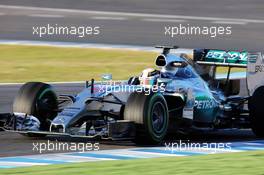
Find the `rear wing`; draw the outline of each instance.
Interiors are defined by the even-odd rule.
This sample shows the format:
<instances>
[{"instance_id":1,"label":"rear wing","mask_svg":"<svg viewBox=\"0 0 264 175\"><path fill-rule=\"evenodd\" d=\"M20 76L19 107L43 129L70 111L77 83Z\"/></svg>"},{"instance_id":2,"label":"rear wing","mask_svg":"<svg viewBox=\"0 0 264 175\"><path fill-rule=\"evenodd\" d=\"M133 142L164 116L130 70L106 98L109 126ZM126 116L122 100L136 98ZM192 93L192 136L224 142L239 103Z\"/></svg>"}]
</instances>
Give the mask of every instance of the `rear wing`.
<instances>
[{"instance_id":1,"label":"rear wing","mask_svg":"<svg viewBox=\"0 0 264 175\"><path fill-rule=\"evenodd\" d=\"M216 66L227 67L247 68L248 58L249 53L245 51L240 52L238 51L228 51L222 50L204 49L194 49L193 58L196 63L200 65Z\"/></svg>"}]
</instances>

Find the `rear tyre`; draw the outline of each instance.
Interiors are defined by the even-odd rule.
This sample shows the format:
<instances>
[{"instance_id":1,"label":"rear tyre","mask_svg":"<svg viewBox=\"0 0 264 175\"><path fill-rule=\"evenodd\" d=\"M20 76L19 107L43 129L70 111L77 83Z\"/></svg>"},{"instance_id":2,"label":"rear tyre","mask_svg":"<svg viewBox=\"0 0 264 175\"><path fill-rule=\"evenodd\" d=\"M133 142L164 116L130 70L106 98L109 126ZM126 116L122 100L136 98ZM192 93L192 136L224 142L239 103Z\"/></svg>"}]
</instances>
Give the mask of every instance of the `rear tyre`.
<instances>
[{"instance_id":1,"label":"rear tyre","mask_svg":"<svg viewBox=\"0 0 264 175\"><path fill-rule=\"evenodd\" d=\"M263 103L264 97L264 86L261 87L259 87L253 94L251 98L250 96L249 103L249 107L251 122L251 126L252 130L257 137L264 137L264 107Z\"/></svg>"},{"instance_id":2,"label":"rear tyre","mask_svg":"<svg viewBox=\"0 0 264 175\"><path fill-rule=\"evenodd\" d=\"M143 93L133 92L129 97L125 107L124 114L124 119L129 120L135 122L136 128L136 132L135 143L140 144L159 144L164 138L167 133L168 125L169 120L168 109L166 101L162 95L158 93L151 93L150 95L146 95Z\"/></svg>"},{"instance_id":3,"label":"rear tyre","mask_svg":"<svg viewBox=\"0 0 264 175\"><path fill-rule=\"evenodd\" d=\"M32 115L37 118L40 122L40 130L44 131L48 131L50 125L49 120L52 120L57 114L58 108L57 97L51 86L47 84L39 82L28 82L23 85L20 89L14 101L13 106L13 112L22 113L24 113L28 115ZM30 136L40 136L38 135L30 134Z\"/></svg>"}]
</instances>

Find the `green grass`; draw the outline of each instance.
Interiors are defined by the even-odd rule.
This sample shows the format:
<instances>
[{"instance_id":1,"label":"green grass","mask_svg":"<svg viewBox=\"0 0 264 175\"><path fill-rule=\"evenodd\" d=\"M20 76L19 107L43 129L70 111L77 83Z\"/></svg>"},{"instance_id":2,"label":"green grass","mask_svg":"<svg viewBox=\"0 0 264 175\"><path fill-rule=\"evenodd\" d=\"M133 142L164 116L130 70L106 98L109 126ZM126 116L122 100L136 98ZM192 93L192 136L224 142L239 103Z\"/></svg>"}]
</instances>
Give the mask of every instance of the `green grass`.
<instances>
[{"instance_id":1,"label":"green grass","mask_svg":"<svg viewBox=\"0 0 264 175\"><path fill-rule=\"evenodd\" d=\"M152 159L123 160L115 161L107 161L84 163L77 163L56 165L42 166L38 166L23 168L8 169L4 170L0 170L0 174L10 175L13 174L45 175L52 174L68 174L75 175L73 174L106 175L111 175L115 174L128 175L141 174L152 175L179 174L186 175L184 174L201 175L213 175L211 174L224 175L230 174L235 175L253 175L257 174L262 175L264 174L264 151L248 151L250 152L237 153L219 154L199 156L183 157L158 158Z\"/></svg>"},{"instance_id":2,"label":"green grass","mask_svg":"<svg viewBox=\"0 0 264 175\"><path fill-rule=\"evenodd\" d=\"M138 51L118 50L96 49L74 48L47 47L39 46L27 46L5 45L0 45L0 63L1 67L0 72L0 82L15 82L38 81L81 81L93 78L100 80L102 73L112 73L114 79L126 79L133 75L137 75L145 68L153 66L156 53Z\"/></svg>"},{"instance_id":3,"label":"green grass","mask_svg":"<svg viewBox=\"0 0 264 175\"><path fill-rule=\"evenodd\" d=\"M136 51L122 50L117 49L113 50L101 49L73 48L52 47L44 46L30 46L8 45L0 45L0 82L16 82L39 81L80 81L89 80L93 78L100 80L103 73L110 73L113 75L113 79L127 79L132 76L139 75L143 68L154 67L154 59L157 54L152 52ZM219 72L226 72L227 68L219 68ZM241 69L237 69L236 71L241 71Z\"/></svg>"}]
</instances>

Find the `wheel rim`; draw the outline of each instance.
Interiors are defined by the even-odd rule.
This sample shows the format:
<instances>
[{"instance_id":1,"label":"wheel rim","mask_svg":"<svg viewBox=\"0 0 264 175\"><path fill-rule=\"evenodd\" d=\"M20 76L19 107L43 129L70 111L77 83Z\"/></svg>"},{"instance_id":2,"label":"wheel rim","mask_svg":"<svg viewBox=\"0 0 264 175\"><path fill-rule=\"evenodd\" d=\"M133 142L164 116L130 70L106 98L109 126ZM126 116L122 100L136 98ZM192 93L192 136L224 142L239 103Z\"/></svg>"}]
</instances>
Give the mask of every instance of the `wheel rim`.
<instances>
[{"instance_id":1,"label":"wheel rim","mask_svg":"<svg viewBox=\"0 0 264 175\"><path fill-rule=\"evenodd\" d=\"M37 107L39 115L45 118L53 118L56 114L57 106L56 95L50 90L48 89L42 93L37 100Z\"/></svg>"},{"instance_id":2,"label":"wheel rim","mask_svg":"<svg viewBox=\"0 0 264 175\"><path fill-rule=\"evenodd\" d=\"M154 132L157 133L162 133L165 125L166 119L165 120L166 115L166 111L164 106L161 102L157 102L153 105L152 112L152 127Z\"/></svg>"}]
</instances>

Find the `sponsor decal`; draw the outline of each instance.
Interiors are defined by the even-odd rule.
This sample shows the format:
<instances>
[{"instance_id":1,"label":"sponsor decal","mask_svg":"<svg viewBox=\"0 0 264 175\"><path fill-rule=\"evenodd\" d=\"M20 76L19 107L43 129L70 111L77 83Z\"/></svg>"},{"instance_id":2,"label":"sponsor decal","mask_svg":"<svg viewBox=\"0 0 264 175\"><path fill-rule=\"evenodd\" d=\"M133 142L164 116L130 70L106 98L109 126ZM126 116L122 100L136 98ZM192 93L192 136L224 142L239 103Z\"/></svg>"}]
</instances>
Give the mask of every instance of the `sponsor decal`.
<instances>
[{"instance_id":1,"label":"sponsor decal","mask_svg":"<svg viewBox=\"0 0 264 175\"><path fill-rule=\"evenodd\" d=\"M215 100L211 99L206 99L208 100L195 100L194 107L196 107L198 109L211 109L217 107L218 105Z\"/></svg>"},{"instance_id":2,"label":"sponsor decal","mask_svg":"<svg viewBox=\"0 0 264 175\"><path fill-rule=\"evenodd\" d=\"M264 65L257 65L255 66L255 70L256 74L258 72L264 72Z\"/></svg>"},{"instance_id":3,"label":"sponsor decal","mask_svg":"<svg viewBox=\"0 0 264 175\"><path fill-rule=\"evenodd\" d=\"M248 55L248 53L244 51L245 52L229 51L228 52L221 50L211 50L207 53L206 58L209 59L216 59L215 61L219 62L236 63L244 63L244 65L247 61Z\"/></svg>"}]
</instances>

